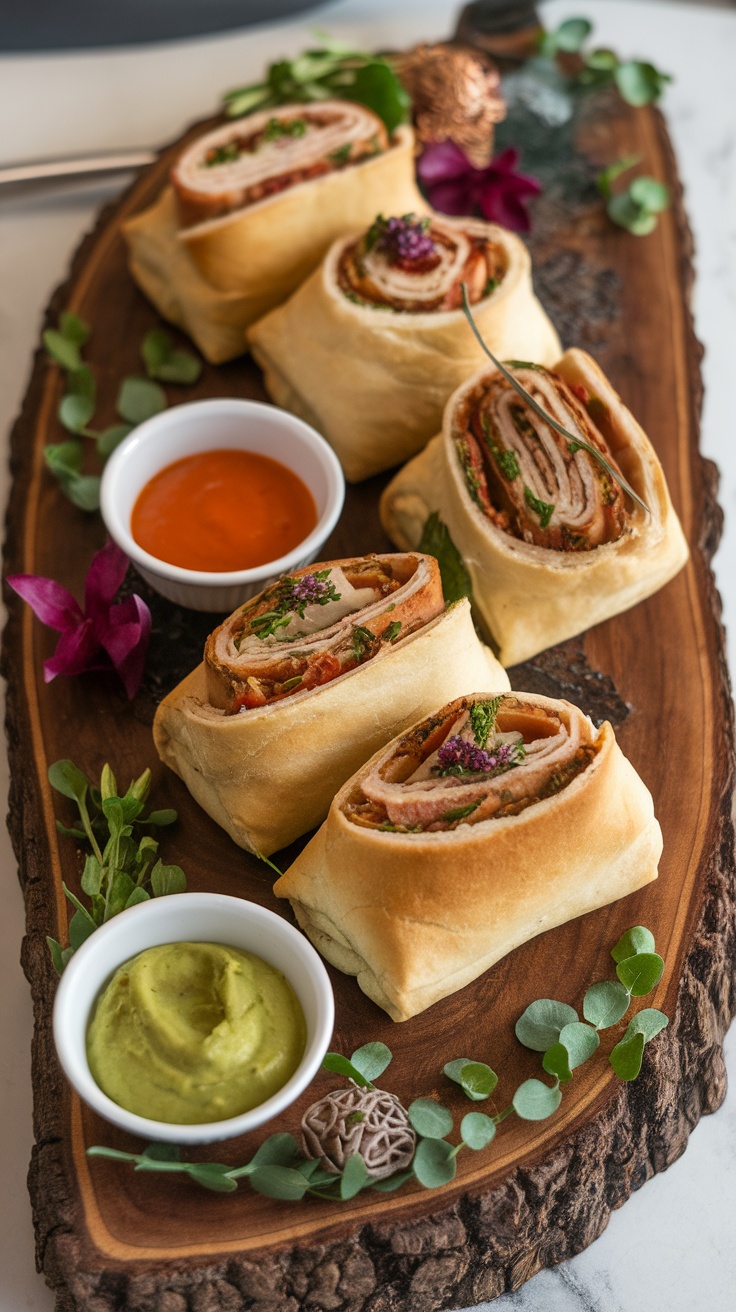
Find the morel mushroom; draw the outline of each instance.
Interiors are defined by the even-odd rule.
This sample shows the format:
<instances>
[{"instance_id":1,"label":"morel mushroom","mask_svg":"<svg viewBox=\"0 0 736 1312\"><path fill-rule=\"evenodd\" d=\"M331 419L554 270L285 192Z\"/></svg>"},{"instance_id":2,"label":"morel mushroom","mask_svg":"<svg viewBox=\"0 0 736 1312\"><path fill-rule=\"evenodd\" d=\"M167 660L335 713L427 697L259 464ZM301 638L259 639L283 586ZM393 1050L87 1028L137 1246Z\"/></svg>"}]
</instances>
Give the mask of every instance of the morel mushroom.
<instances>
[{"instance_id":1,"label":"morel mushroom","mask_svg":"<svg viewBox=\"0 0 736 1312\"><path fill-rule=\"evenodd\" d=\"M341 1173L348 1158L357 1152L362 1157L369 1176L376 1180L386 1178L407 1167L412 1161L416 1138L406 1111L394 1095L379 1089L360 1088L352 1082L351 1087L334 1091L311 1106L302 1119L302 1142L307 1157L319 1159L324 1170L337 1176Z\"/></svg>"}]
</instances>

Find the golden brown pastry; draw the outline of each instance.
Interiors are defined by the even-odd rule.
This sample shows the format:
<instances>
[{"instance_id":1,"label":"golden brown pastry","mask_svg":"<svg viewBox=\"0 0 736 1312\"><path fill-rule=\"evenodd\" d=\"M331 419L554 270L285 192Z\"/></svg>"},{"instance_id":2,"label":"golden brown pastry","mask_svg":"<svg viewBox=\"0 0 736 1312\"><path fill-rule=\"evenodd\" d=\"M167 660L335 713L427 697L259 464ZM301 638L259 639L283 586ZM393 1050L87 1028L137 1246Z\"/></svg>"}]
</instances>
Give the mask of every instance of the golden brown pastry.
<instances>
[{"instance_id":1,"label":"golden brown pastry","mask_svg":"<svg viewBox=\"0 0 736 1312\"><path fill-rule=\"evenodd\" d=\"M151 207L124 225L132 275L163 316L188 332L211 363L221 362L247 350L246 329L256 319L281 302L312 272L334 238L371 219L379 208L424 208L414 180L413 137L410 127L398 127L390 140L382 121L362 106L338 100L276 107L227 124L199 137L183 151L171 174L171 184Z\"/></svg>"},{"instance_id":2,"label":"golden brown pastry","mask_svg":"<svg viewBox=\"0 0 736 1312\"><path fill-rule=\"evenodd\" d=\"M334 447L349 481L359 481L415 455L437 431L448 396L485 359L461 308L461 283L466 283L477 320L492 350L504 356L530 352L546 364L557 358L561 348L556 333L532 291L530 258L521 240L503 228L480 220L405 214L401 217L378 217L367 230L334 243L323 263L291 298L253 326L248 335L253 355L264 371L266 387L273 400L316 426Z\"/></svg>"},{"instance_id":3,"label":"golden brown pastry","mask_svg":"<svg viewBox=\"0 0 736 1312\"><path fill-rule=\"evenodd\" d=\"M611 472L583 445L571 442L538 416L493 366L484 368L456 391L446 407L442 433L388 485L381 502L382 521L393 540L405 550L419 544L429 514L438 513L467 565L472 581L474 602L505 666L513 665L628 608L658 590L681 569L688 557L687 546L669 495L661 465L647 437L591 357L579 350L568 350L552 369L518 365L512 372L550 417L604 457ZM616 476L622 474L649 509L649 513L623 490Z\"/></svg>"},{"instance_id":4,"label":"golden brown pastry","mask_svg":"<svg viewBox=\"0 0 736 1312\"><path fill-rule=\"evenodd\" d=\"M405 1020L470 982L518 945L541 932L630 893L655 878L663 841L649 792L619 748L608 722L599 730L572 704L531 694L499 692L462 696L399 736L375 755L337 794L325 823L275 886L276 895L290 899L300 925L327 960L357 978L361 989L396 1020Z\"/></svg>"},{"instance_id":5,"label":"golden brown pastry","mask_svg":"<svg viewBox=\"0 0 736 1312\"><path fill-rule=\"evenodd\" d=\"M482 681L508 686L507 676L474 632L466 599L446 610L436 560L418 553L397 553L310 565L273 584L230 617L207 641L204 663L162 701L154 720L154 740L161 759L179 774L197 801L242 847L268 856L323 820L336 790L374 750L435 705L438 682L458 695Z\"/></svg>"}]
</instances>

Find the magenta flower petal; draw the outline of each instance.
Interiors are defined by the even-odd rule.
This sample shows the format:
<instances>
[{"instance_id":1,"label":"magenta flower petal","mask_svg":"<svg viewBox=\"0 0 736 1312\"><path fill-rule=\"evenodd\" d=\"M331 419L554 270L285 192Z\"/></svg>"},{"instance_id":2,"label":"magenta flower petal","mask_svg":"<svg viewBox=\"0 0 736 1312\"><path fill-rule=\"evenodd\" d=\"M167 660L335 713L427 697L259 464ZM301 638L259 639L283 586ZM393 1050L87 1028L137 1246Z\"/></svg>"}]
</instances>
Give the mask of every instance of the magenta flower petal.
<instances>
[{"instance_id":1,"label":"magenta flower petal","mask_svg":"<svg viewBox=\"0 0 736 1312\"><path fill-rule=\"evenodd\" d=\"M73 631L83 620L83 614L76 600L70 592L55 580L33 575L9 575L6 580L9 586L30 605L36 615L43 623L60 632L64 633Z\"/></svg>"},{"instance_id":2,"label":"magenta flower petal","mask_svg":"<svg viewBox=\"0 0 736 1312\"><path fill-rule=\"evenodd\" d=\"M433 208L439 212L452 216L461 216L469 214L473 208L473 202L472 193L465 180L449 181L434 184L426 189Z\"/></svg>"},{"instance_id":3,"label":"magenta flower petal","mask_svg":"<svg viewBox=\"0 0 736 1312\"><path fill-rule=\"evenodd\" d=\"M101 637L101 642L124 686L128 697L132 698L140 686L150 637L151 617L149 609L139 596L133 595L110 609L105 633Z\"/></svg>"},{"instance_id":4,"label":"magenta flower petal","mask_svg":"<svg viewBox=\"0 0 736 1312\"><path fill-rule=\"evenodd\" d=\"M91 619L82 620L74 631L62 633L53 656L44 662L44 680L48 683L58 675L74 675L82 673L92 668L100 668L91 663L100 649Z\"/></svg>"},{"instance_id":5,"label":"magenta flower petal","mask_svg":"<svg viewBox=\"0 0 736 1312\"><path fill-rule=\"evenodd\" d=\"M427 145L417 163L417 172L422 182L428 185L465 176L473 167L462 151L454 142L448 140L441 143Z\"/></svg>"},{"instance_id":6,"label":"magenta flower petal","mask_svg":"<svg viewBox=\"0 0 736 1312\"><path fill-rule=\"evenodd\" d=\"M93 618L98 618L105 622L108 609L124 580L128 569L129 559L111 539L94 557L89 568L85 584L85 615Z\"/></svg>"}]
</instances>

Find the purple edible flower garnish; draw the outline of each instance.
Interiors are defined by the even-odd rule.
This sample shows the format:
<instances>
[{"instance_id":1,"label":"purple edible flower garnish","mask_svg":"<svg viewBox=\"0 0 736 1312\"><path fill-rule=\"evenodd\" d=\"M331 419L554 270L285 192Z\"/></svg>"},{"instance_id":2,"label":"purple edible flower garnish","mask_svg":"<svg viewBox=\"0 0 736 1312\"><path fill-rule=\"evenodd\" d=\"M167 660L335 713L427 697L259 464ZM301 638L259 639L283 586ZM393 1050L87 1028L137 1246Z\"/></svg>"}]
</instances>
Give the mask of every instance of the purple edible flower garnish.
<instances>
[{"instance_id":1,"label":"purple edible flower garnish","mask_svg":"<svg viewBox=\"0 0 736 1312\"><path fill-rule=\"evenodd\" d=\"M7 578L8 585L28 603L41 622L61 633L54 654L44 662L44 680L49 683L58 675L75 675L94 670L114 670L120 678L129 699L134 696L141 682L151 626L150 610L135 593L116 605L112 602L127 573L128 559L115 543L109 541L92 559L85 582L84 612L70 592L55 580L33 575L12 575Z\"/></svg>"},{"instance_id":2,"label":"purple edible flower garnish","mask_svg":"<svg viewBox=\"0 0 736 1312\"><path fill-rule=\"evenodd\" d=\"M291 598L294 602L308 604L320 604L329 592L332 585L323 579L311 574L305 574L292 585Z\"/></svg>"},{"instance_id":3,"label":"purple edible flower garnish","mask_svg":"<svg viewBox=\"0 0 736 1312\"><path fill-rule=\"evenodd\" d=\"M438 774L489 773L501 769L507 769L517 764L521 756L518 743L503 743L491 751L483 750L475 744L454 735L440 747L437 758L438 764L436 770Z\"/></svg>"},{"instance_id":4,"label":"purple edible flower garnish","mask_svg":"<svg viewBox=\"0 0 736 1312\"><path fill-rule=\"evenodd\" d=\"M385 219L381 214L376 220L367 234L367 244L369 249L374 246L387 255L390 263L394 264L419 263L436 255L436 246L428 230L429 220L417 218L413 213L402 216Z\"/></svg>"},{"instance_id":5,"label":"purple edible flower garnish","mask_svg":"<svg viewBox=\"0 0 736 1312\"><path fill-rule=\"evenodd\" d=\"M489 221L496 222L514 231L527 232L532 224L526 207L529 200L542 192L542 186L535 178L516 171L519 151L511 146L502 152L485 168L475 168L455 142L448 140L427 146L418 162L417 173L432 206L440 212L457 216L481 214Z\"/></svg>"}]
</instances>

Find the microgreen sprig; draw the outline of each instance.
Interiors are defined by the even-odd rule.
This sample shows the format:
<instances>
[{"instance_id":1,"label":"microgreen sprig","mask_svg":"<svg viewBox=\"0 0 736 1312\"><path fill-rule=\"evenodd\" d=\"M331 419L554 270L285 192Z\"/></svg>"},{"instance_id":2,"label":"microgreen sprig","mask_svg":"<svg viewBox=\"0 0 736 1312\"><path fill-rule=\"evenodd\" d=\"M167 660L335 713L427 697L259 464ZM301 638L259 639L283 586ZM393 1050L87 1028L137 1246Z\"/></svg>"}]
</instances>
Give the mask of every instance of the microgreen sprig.
<instances>
[{"instance_id":1,"label":"microgreen sprig","mask_svg":"<svg viewBox=\"0 0 736 1312\"><path fill-rule=\"evenodd\" d=\"M46 937L54 965L60 976L74 952L96 929L121 911L155 896L184 892L187 879L179 866L164 864L158 856L159 843L146 831L150 828L167 827L177 820L177 812L171 809L154 810L143 816L151 782L151 771L147 768L120 796L114 773L108 763L104 766L98 788L69 760L60 760L49 766L48 779L55 790L76 803L81 826L68 826L57 820L57 828L60 833L89 844L91 851L86 857L81 880L82 891L89 899L88 907L63 884L63 891L75 909L69 927L69 947L63 948L57 940Z\"/></svg>"},{"instance_id":2,"label":"microgreen sprig","mask_svg":"<svg viewBox=\"0 0 736 1312\"><path fill-rule=\"evenodd\" d=\"M542 1069L555 1080L553 1085L532 1077L516 1088L509 1106L491 1115L473 1110L461 1118L459 1143L448 1142L455 1126L452 1112L435 1098L419 1097L405 1109L418 1140L410 1167L384 1180L372 1180L359 1153L349 1156L340 1176L324 1171L319 1159L305 1157L292 1134L277 1133L269 1137L246 1164L232 1167L216 1163L183 1162L178 1147L152 1143L140 1155L99 1146L88 1148L88 1155L133 1163L135 1170L181 1172L206 1188L219 1192L233 1192L244 1179L255 1190L270 1197L296 1202L308 1194L327 1199L349 1201L365 1188L391 1193L413 1179L425 1188L436 1188L451 1182L456 1175L458 1154L464 1149L483 1151L493 1140L499 1127L511 1114L531 1122L546 1119L560 1107L563 1086L571 1081L573 1071L594 1055L600 1044L599 1032L620 1022L632 998L643 996L658 984L665 966L649 929L637 925L622 935L612 951L618 979L594 984L586 991L583 1003L584 1023L571 1005L541 998L528 1006L516 1024L516 1036L525 1047L543 1053ZM622 1039L613 1048L609 1060L617 1076L631 1082L640 1072L644 1046L667 1026L668 1018L656 1008L645 1008L632 1018ZM392 1060L391 1050L383 1042L372 1042L356 1050L349 1059L338 1052L326 1054L323 1069L347 1078L360 1088L371 1091ZM461 1088L471 1102L487 1101L497 1088L499 1075L484 1062L458 1057L444 1064L444 1074Z\"/></svg>"},{"instance_id":3,"label":"microgreen sprig","mask_svg":"<svg viewBox=\"0 0 736 1312\"><path fill-rule=\"evenodd\" d=\"M463 308L470 327L480 346L502 376L514 389L521 398L541 419L569 442L571 453L581 448L587 451L621 487L647 514L651 513L647 505L619 471L615 469L600 451L581 437L572 434L542 407L513 375L506 366L495 357L485 343L472 316L466 285L463 281L461 285ZM536 368L533 364L521 361L508 361L513 367Z\"/></svg>"},{"instance_id":4,"label":"microgreen sprig","mask_svg":"<svg viewBox=\"0 0 736 1312\"><path fill-rule=\"evenodd\" d=\"M65 372L65 391L56 412L61 425L73 436L61 443L47 445L44 450L45 461L69 500L80 509L90 512L99 509L100 475L83 473L84 449L80 437L95 441L98 458L104 463L133 427L167 407L167 397L154 378L173 383L194 383L201 373L201 361L189 351L175 349L168 335L162 330L152 329L143 340L141 352L149 377L130 376L122 380L116 400L116 409L120 422L101 430L90 427L97 405L95 377L80 353L92 334L90 327L76 315L63 312L56 329L47 329L43 334L43 342L48 355Z\"/></svg>"}]
</instances>

